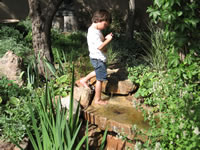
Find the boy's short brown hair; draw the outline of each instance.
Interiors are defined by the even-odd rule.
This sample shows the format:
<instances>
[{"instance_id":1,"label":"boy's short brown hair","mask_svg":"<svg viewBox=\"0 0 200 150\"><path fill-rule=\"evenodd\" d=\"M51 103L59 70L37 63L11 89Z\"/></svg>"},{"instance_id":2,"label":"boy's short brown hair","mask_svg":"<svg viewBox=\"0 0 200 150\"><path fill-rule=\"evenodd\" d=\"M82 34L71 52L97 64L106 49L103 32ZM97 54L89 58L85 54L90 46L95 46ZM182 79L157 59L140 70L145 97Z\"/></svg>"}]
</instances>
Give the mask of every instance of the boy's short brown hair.
<instances>
[{"instance_id":1,"label":"boy's short brown hair","mask_svg":"<svg viewBox=\"0 0 200 150\"><path fill-rule=\"evenodd\" d=\"M93 16L92 18L92 22L95 23L102 22L100 21L105 21L111 23L112 21L111 15L110 14L107 10L101 9L97 11L96 11Z\"/></svg>"}]
</instances>

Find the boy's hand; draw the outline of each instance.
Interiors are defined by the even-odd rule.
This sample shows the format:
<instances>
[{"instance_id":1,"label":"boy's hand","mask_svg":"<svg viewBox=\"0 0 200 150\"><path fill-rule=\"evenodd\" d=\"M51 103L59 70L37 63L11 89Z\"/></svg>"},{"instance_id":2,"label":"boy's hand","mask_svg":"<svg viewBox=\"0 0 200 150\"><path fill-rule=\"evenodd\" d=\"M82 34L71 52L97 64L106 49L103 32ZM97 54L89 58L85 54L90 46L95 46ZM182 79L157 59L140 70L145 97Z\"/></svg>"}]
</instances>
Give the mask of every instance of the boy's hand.
<instances>
[{"instance_id":1,"label":"boy's hand","mask_svg":"<svg viewBox=\"0 0 200 150\"><path fill-rule=\"evenodd\" d=\"M105 46L112 40L113 36L113 34L112 33L108 34L105 38L105 39L102 44L97 48L100 50L105 52L108 50L105 49L104 51Z\"/></svg>"},{"instance_id":2,"label":"boy's hand","mask_svg":"<svg viewBox=\"0 0 200 150\"><path fill-rule=\"evenodd\" d=\"M114 34L110 33L104 38L107 40L112 40L113 36L113 35Z\"/></svg>"}]
</instances>

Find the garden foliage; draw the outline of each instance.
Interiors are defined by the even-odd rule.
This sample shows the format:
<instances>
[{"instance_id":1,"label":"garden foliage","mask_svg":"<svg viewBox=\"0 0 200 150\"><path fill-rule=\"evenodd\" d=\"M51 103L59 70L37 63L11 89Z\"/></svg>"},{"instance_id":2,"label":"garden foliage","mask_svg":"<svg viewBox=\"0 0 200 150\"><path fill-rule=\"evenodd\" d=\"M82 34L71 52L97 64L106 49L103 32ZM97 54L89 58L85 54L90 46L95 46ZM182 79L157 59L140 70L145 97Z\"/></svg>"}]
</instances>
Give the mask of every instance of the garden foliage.
<instances>
[{"instance_id":1,"label":"garden foliage","mask_svg":"<svg viewBox=\"0 0 200 150\"><path fill-rule=\"evenodd\" d=\"M32 40L26 40L27 38L27 31L26 33L24 28L23 31L19 31L21 30L17 29L18 25L17 27L10 26L0 25L0 57L1 57L9 50L13 51L16 55L20 56L25 60L23 61L28 61L28 57L29 59L33 53L33 52L30 45L31 41ZM26 28L23 25L23 23L21 23L20 27Z\"/></svg>"},{"instance_id":2,"label":"garden foliage","mask_svg":"<svg viewBox=\"0 0 200 150\"><path fill-rule=\"evenodd\" d=\"M173 0L169 1L165 0L154 0L153 5L147 9L154 24L151 30L151 34L146 34L143 42L138 44L136 39L133 41L125 41L122 35L124 24L116 13L115 14L112 29L117 32L109 49L108 58L109 63L115 62L126 63L128 67L129 77L132 81L138 84L140 89L134 95L144 101L140 102L154 109L150 111L144 111L145 118L149 120L151 127L148 134L148 139L144 144L139 144L140 148L155 149L200 149L200 122L199 118L200 114L199 107L200 109L200 65L199 52L200 46L199 42L200 36L200 20L199 16L200 8L200 0ZM86 75L90 70L86 38L85 34L80 32L69 34L62 34L56 30L52 30L51 38L52 42L52 48L55 62L55 66L46 62L45 63L51 71L53 75L51 81L42 80L37 73L37 60L27 61L26 70L27 84L20 88L15 84L5 78L0 79L0 112L0 137L5 140L11 139L15 142L20 142L23 137L27 136L26 130L35 149L47 149L51 148L56 149L73 149L80 146L84 140L89 141L86 137L79 141L79 145L76 138L81 125L77 116L75 120L72 117L71 111L69 112L61 108L60 104L53 106L52 100L55 95L65 96L73 92L73 85L69 84L75 80L70 75L80 76ZM12 50L25 59L29 56L33 58L31 42L32 39L30 22L27 20L18 25L19 30L17 28L5 26L0 26L0 58L8 50ZM71 63L75 62L76 72L71 71ZM69 113L71 117L68 121L63 121ZM143 55L143 61L137 61L141 54ZM141 51L141 43L144 44L145 51ZM180 58L180 54L184 54L184 58Z\"/></svg>"},{"instance_id":3,"label":"garden foliage","mask_svg":"<svg viewBox=\"0 0 200 150\"><path fill-rule=\"evenodd\" d=\"M157 24L160 24L164 30L164 40L171 46L173 45L179 51L185 52L187 53L191 50L192 50L199 54L200 45L198 41L199 41L200 37L200 19L199 15L200 9L200 1L198 0L170 0L172 1L164 0L154 0L152 6L148 8L148 11L153 22Z\"/></svg>"},{"instance_id":4,"label":"garden foliage","mask_svg":"<svg viewBox=\"0 0 200 150\"><path fill-rule=\"evenodd\" d=\"M4 77L0 79L0 113L0 139L5 140L13 139L13 141L18 142L22 140L25 136L26 134L26 130L25 123L28 123L30 120L30 114L28 108L28 97L31 97L31 95L27 89L25 88L20 88L17 84L12 81L8 80L8 79Z\"/></svg>"},{"instance_id":5,"label":"garden foliage","mask_svg":"<svg viewBox=\"0 0 200 150\"><path fill-rule=\"evenodd\" d=\"M148 65L142 64L138 66L129 67L129 78L140 86L135 95L137 97L144 100L139 104L140 107L142 102L147 106L154 108L148 111L144 110L145 118L149 120L151 127L148 134L148 140L141 147L149 149L196 149L200 149L200 122L199 118L200 114L199 107L200 109L200 81L199 83L200 75L200 63L199 54L200 46L198 40L200 36L200 21L199 14L200 2L196 0L185 1L181 0L174 0L170 1L164 0L154 0L153 5L147 9L152 20L156 25L157 29L152 31L150 36L151 44L150 46L146 48L146 52L145 59ZM180 57L180 54L184 54L184 57Z\"/></svg>"}]
</instances>

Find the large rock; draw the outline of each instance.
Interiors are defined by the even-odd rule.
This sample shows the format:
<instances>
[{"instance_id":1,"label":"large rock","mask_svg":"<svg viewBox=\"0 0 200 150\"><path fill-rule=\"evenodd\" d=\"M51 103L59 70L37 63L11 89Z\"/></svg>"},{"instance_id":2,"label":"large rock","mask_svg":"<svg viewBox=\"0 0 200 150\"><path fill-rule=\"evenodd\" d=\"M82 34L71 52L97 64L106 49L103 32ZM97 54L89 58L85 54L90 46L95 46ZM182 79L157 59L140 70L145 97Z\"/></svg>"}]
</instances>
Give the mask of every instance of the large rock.
<instances>
[{"instance_id":1,"label":"large rock","mask_svg":"<svg viewBox=\"0 0 200 150\"><path fill-rule=\"evenodd\" d=\"M103 82L102 87L102 92L109 94L116 94L123 95L127 95L133 92L138 88L132 81L127 78L127 73L125 69L108 69L107 71L108 73L107 80ZM95 77L91 79L90 82L91 85L95 85L96 81L96 77Z\"/></svg>"},{"instance_id":2,"label":"large rock","mask_svg":"<svg viewBox=\"0 0 200 150\"><path fill-rule=\"evenodd\" d=\"M19 148L15 145L13 143L0 140L0 150L20 150L20 148ZM25 149L29 149L28 148L29 139L25 137L19 144L20 146L21 147L25 150Z\"/></svg>"},{"instance_id":3,"label":"large rock","mask_svg":"<svg viewBox=\"0 0 200 150\"><path fill-rule=\"evenodd\" d=\"M74 89L74 99L78 101L80 101L80 105L84 108L87 108L90 104L93 98L94 92L94 91L88 88L82 87L81 86L79 87L75 86Z\"/></svg>"},{"instance_id":4,"label":"large rock","mask_svg":"<svg viewBox=\"0 0 200 150\"><path fill-rule=\"evenodd\" d=\"M55 103L53 98L52 102L57 104L59 99L60 101L60 105L61 103L62 108L64 108L68 110L70 109L70 95L69 95L65 97L61 97L57 96L55 98ZM75 100L73 100L73 109L72 107L73 111L73 116L76 116L76 114L78 107L78 102ZM67 121L69 118L69 114L67 117ZM80 109L79 108L78 113L80 113Z\"/></svg>"},{"instance_id":5,"label":"large rock","mask_svg":"<svg viewBox=\"0 0 200 150\"><path fill-rule=\"evenodd\" d=\"M74 96L73 94L74 102L74 106L75 108L73 109L76 109L77 106L79 101L80 101L80 106L81 104L82 108L86 109L91 103L94 93L94 91L88 88L82 87L80 87L74 86ZM62 107L64 107L68 109L69 109L70 101L70 95L66 97L62 97L60 98ZM57 96L55 97L56 103L59 98L59 96Z\"/></svg>"},{"instance_id":6,"label":"large rock","mask_svg":"<svg viewBox=\"0 0 200 150\"><path fill-rule=\"evenodd\" d=\"M0 150L13 150L15 146L14 144L8 142L2 141L0 139Z\"/></svg>"},{"instance_id":7,"label":"large rock","mask_svg":"<svg viewBox=\"0 0 200 150\"><path fill-rule=\"evenodd\" d=\"M10 80L14 80L14 82L20 85L24 84L23 83L23 82L20 78L21 71L22 73L20 66L21 68L22 58L19 57L15 55L12 51L8 51L0 60L0 78L1 76L5 76Z\"/></svg>"}]
</instances>

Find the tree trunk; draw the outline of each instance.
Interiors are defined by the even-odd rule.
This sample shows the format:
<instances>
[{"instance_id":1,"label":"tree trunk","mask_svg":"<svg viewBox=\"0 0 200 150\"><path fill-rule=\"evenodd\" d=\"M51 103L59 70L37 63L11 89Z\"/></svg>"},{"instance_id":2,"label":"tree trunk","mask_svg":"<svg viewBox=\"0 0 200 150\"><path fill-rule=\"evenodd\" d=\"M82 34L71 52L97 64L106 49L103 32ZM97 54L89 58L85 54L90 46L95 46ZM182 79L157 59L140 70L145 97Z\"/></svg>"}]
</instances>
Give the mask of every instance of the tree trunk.
<instances>
[{"instance_id":1,"label":"tree trunk","mask_svg":"<svg viewBox=\"0 0 200 150\"><path fill-rule=\"evenodd\" d=\"M49 62L53 63L53 57L51 47L51 43L50 38L52 22L54 16L59 6L63 0L46 0L46 4L42 7L41 6L42 4L40 0L28 0L29 4L30 14L29 14L32 21L32 39L34 52L36 57L38 61L38 68L39 74L45 76L45 67L43 61L44 58L48 60Z\"/></svg>"},{"instance_id":2,"label":"tree trunk","mask_svg":"<svg viewBox=\"0 0 200 150\"><path fill-rule=\"evenodd\" d=\"M127 39L133 39L133 35L134 23L135 7L135 0L129 0L128 3L129 1L128 13L127 17L126 21L127 19L126 30L126 35Z\"/></svg>"}]
</instances>

